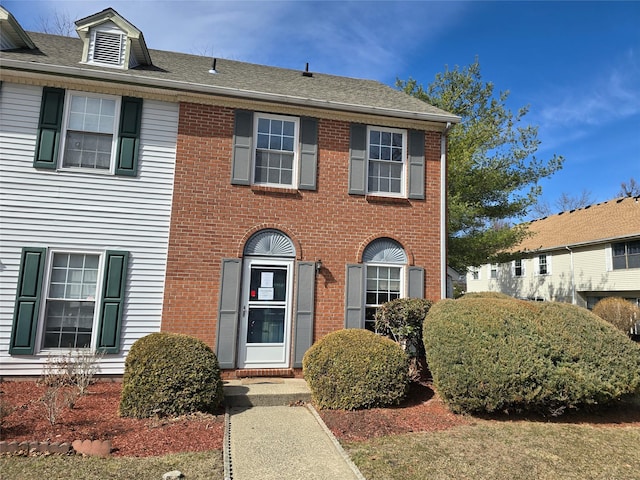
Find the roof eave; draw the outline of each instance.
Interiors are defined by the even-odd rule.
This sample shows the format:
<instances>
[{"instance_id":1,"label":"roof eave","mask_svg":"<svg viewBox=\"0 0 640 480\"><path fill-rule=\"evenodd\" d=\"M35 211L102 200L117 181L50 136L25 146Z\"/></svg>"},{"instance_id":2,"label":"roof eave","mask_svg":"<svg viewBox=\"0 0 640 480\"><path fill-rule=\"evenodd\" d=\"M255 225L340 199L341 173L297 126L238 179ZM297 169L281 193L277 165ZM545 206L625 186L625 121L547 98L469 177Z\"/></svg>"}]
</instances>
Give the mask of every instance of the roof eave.
<instances>
[{"instance_id":1,"label":"roof eave","mask_svg":"<svg viewBox=\"0 0 640 480\"><path fill-rule=\"evenodd\" d=\"M618 241L625 241L629 239L640 237L640 232L636 233L619 236L597 239L581 242L577 242L546 247L541 246L534 249L524 249L523 252L528 253L534 253L546 251L561 250L569 248L577 248L587 246L613 242Z\"/></svg>"},{"instance_id":2,"label":"roof eave","mask_svg":"<svg viewBox=\"0 0 640 480\"><path fill-rule=\"evenodd\" d=\"M2 58L2 68L62 75L79 78L83 78L122 83L163 88L181 91L188 91L259 100L344 111L407 119L444 123L459 123L461 119L457 115L410 111L365 105L351 104L340 102L249 90L165 79L135 76L130 73L107 70L97 70L83 67L52 65L35 62L28 62L21 60Z\"/></svg>"}]
</instances>

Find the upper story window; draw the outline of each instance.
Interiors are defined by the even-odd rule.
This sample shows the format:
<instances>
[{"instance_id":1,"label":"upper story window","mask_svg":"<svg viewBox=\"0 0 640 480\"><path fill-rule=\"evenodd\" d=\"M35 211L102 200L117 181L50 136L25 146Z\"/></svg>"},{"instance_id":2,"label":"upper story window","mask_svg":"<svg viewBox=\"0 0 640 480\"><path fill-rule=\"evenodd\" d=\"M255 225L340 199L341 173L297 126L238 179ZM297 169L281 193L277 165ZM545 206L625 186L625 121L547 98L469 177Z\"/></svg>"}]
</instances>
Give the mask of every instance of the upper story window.
<instances>
[{"instance_id":1,"label":"upper story window","mask_svg":"<svg viewBox=\"0 0 640 480\"><path fill-rule=\"evenodd\" d=\"M55 170L59 169L109 173L126 176L136 176L139 152L142 121L142 99L138 98L91 94L54 88L44 87L43 91L34 164L36 168Z\"/></svg>"},{"instance_id":2,"label":"upper story window","mask_svg":"<svg viewBox=\"0 0 640 480\"><path fill-rule=\"evenodd\" d=\"M369 126L368 131L367 154L368 164L367 193L374 194L388 194L396 196L405 196L406 174L406 130Z\"/></svg>"},{"instance_id":3,"label":"upper story window","mask_svg":"<svg viewBox=\"0 0 640 480\"><path fill-rule=\"evenodd\" d=\"M621 269L640 268L640 240L633 241L612 244L613 265L612 263L613 269Z\"/></svg>"},{"instance_id":4,"label":"upper story window","mask_svg":"<svg viewBox=\"0 0 640 480\"><path fill-rule=\"evenodd\" d=\"M116 132L116 113L119 109L120 98L89 95L74 92L68 95L67 106L67 114L63 136L64 142L62 164L62 168L83 168L110 171L113 163L114 139Z\"/></svg>"},{"instance_id":5,"label":"upper story window","mask_svg":"<svg viewBox=\"0 0 640 480\"><path fill-rule=\"evenodd\" d=\"M254 183L278 186L287 186L293 188L297 187L296 175L297 169L299 120L297 118L272 115L256 114L255 119L255 135L254 172Z\"/></svg>"}]
</instances>

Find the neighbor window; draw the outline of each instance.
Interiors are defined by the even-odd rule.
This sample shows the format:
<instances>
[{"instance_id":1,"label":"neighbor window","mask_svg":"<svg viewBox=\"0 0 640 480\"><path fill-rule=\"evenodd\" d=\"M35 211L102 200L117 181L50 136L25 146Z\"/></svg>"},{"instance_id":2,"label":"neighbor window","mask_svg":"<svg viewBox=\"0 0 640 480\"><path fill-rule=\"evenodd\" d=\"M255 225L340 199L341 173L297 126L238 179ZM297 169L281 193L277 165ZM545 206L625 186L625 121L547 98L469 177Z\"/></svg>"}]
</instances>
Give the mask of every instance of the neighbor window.
<instances>
[{"instance_id":1,"label":"neighbor window","mask_svg":"<svg viewBox=\"0 0 640 480\"><path fill-rule=\"evenodd\" d=\"M67 116L65 126L62 168L83 168L109 171L112 163L114 138L116 131L116 112L119 112L119 99L115 97L105 97L73 93L68 95Z\"/></svg>"},{"instance_id":2,"label":"neighbor window","mask_svg":"<svg viewBox=\"0 0 640 480\"><path fill-rule=\"evenodd\" d=\"M279 186L288 186L295 187L297 152L298 118L272 115L256 114L255 131L256 144L254 162L254 183Z\"/></svg>"},{"instance_id":3,"label":"neighbor window","mask_svg":"<svg viewBox=\"0 0 640 480\"><path fill-rule=\"evenodd\" d=\"M542 254L538 256L538 274L541 275L545 275L549 273L548 257L546 254Z\"/></svg>"},{"instance_id":4,"label":"neighbor window","mask_svg":"<svg viewBox=\"0 0 640 480\"><path fill-rule=\"evenodd\" d=\"M497 279L498 275L498 264L491 264L490 269L490 278L493 279Z\"/></svg>"},{"instance_id":5,"label":"neighbor window","mask_svg":"<svg viewBox=\"0 0 640 480\"><path fill-rule=\"evenodd\" d=\"M479 269L475 267L471 267L469 271L470 271L471 279L474 280L479 280L480 278L480 271Z\"/></svg>"},{"instance_id":6,"label":"neighbor window","mask_svg":"<svg viewBox=\"0 0 640 480\"><path fill-rule=\"evenodd\" d=\"M368 169L367 192L372 193L401 195L405 194L406 146L406 131L397 129L377 127L368 127L367 157L368 161Z\"/></svg>"},{"instance_id":7,"label":"neighbor window","mask_svg":"<svg viewBox=\"0 0 640 480\"><path fill-rule=\"evenodd\" d=\"M52 256L48 289L46 296L45 318L43 342L43 348L90 348L95 314L97 286L100 256L95 254L63 253L55 252Z\"/></svg>"},{"instance_id":8,"label":"neighbor window","mask_svg":"<svg viewBox=\"0 0 640 480\"><path fill-rule=\"evenodd\" d=\"M613 244L612 248L613 260L613 269L621 269L640 268L640 240L625 242Z\"/></svg>"},{"instance_id":9,"label":"neighbor window","mask_svg":"<svg viewBox=\"0 0 640 480\"><path fill-rule=\"evenodd\" d=\"M516 277L520 277L524 276L524 268L523 261L522 259L518 259L514 261L514 274Z\"/></svg>"}]
</instances>

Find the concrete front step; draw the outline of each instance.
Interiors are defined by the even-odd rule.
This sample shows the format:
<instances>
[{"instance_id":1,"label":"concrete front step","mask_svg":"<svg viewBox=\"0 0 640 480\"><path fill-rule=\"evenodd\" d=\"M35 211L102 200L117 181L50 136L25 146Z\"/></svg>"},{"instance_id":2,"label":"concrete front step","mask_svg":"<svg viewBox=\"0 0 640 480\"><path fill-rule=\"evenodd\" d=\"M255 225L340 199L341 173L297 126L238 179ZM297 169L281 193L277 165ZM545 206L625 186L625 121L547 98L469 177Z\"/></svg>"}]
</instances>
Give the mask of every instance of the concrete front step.
<instances>
[{"instance_id":1,"label":"concrete front step","mask_svg":"<svg viewBox=\"0 0 640 480\"><path fill-rule=\"evenodd\" d=\"M223 385L225 401L225 405L231 407L276 406L287 406L303 402L307 403L311 401L311 394L306 382L302 379L288 378L248 378L237 380L226 380Z\"/></svg>"}]
</instances>

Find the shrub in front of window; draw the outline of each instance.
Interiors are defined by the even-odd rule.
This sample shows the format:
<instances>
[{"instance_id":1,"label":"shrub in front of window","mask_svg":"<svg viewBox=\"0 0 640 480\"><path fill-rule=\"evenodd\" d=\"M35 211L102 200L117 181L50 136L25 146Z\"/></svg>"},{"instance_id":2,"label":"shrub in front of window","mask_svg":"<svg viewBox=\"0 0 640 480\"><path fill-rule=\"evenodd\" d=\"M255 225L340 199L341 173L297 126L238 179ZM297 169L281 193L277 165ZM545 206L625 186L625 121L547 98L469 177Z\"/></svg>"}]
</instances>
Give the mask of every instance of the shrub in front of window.
<instances>
[{"instance_id":1,"label":"shrub in front of window","mask_svg":"<svg viewBox=\"0 0 640 480\"><path fill-rule=\"evenodd\" d=\"M498 292L494 292L487 291L483 292L468 292L464 294L463 298L466 299L476 298L493 299L512 299L514 298L504 293Z\"/></svg>"},{"instance_id":2,"label":"shrub in front of window","mask_svg":"<svg viewBox=\"0 0 640 480\"><path fill-rule=\"evenodd\" d=\"M314 403L320 408L349 410L399 404L408 389L408 358L399 345L390 340L363 329L346 329L331 333L314 344L306 353L303 359L303 375L309 385Z\"/></svg>"},{"instance_id":3,"label":"shrub in front of window","mask_svg":"<svg viewBox=\"0 0 640 480\"><path fill-rule=\"evenodd\" d=\"M432 373L436 390L453 411L470 413L527 411L558 415L568 410L609 403L628 395L640 393L640 346L587 310L573 305L553 302L535 303L512 299L466 298L456 300L445 300L433 305L425 321L423 335L429 367Z\"/></svg>"},{"instance_id":4,"label":"shrub in front of window","mask_svg":"<svg viewBox=\"0 0 640 480\"><path fill-rule=\"evenodd\" d=\"M386 302L377 309L375 315L375 331L390 338L400 345L410 358L410 377L418 377L420 369L418 363L425 355L422 337L422 326L425 318L432 304L430 300L413 298L402 298Z\"/></svg>"},{"instance_id":5,"label":"shrub in front of window","mask_svg":"<svg viewBox=\"0 0 640 480\"><path fill-rule=\"evenodd\" d=\"M184 335L165 333L153 333L138 340L133 344L125 362L125 370L119 412L123 417L146 418L153 416L175 416L197 412L211 412L218 408L223 398L222 382L217 358L211 349L203 342L195 338Z\"/></svg>"},{"instance_id":6,"label":"shrub in front of window","mask_svg":"<svg viewBox=\"0 0 640 480\"><path fill-rule=\"evenodd\" d=\"M640 321L640 308L631 302L619 297L609 297L601 300L597 303L593 309L593 313L630 336L634 324Z\"/></svg>"}]
</instances>

